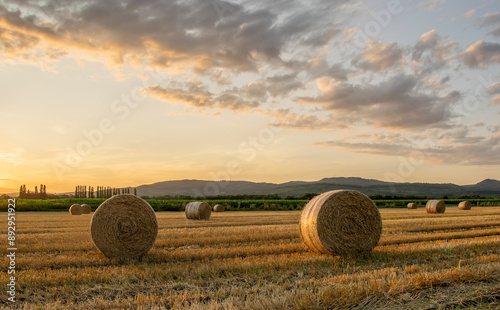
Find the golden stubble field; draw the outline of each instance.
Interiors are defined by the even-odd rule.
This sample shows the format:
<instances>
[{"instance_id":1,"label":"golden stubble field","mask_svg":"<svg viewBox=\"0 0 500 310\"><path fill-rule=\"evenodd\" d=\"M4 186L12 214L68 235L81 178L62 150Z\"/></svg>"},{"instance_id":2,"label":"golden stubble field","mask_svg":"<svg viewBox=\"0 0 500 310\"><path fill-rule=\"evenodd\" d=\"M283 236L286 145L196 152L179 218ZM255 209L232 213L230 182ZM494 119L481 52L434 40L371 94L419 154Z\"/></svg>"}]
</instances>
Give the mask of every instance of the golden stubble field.
<instances>
[{"instance_id":1,"label":"golden stubble field","mask_svg":"<svg viewBox=\"0 0 500 310\"><path fill-rule=\"evenodd\" d=\"M379 244L367 258L341 258L310 253L301 242L298 231L299 211L279 212L236 212L214 213L209 221L189 221L183 213L158 212L159 233L153 250L141 260L118 261L106 259L92 243L90 232L91 215L71 216L66 213L28 212L16 214L16 225L18 256L16 261L17 297L16 308L26 309L297 309L349 308L354 309L458 309L463 308L500 309L500 207L474 208L470 211L461 211L450 206L444 214L427 214L425 210L381 209L384 230ZM8 259L3 256L0 283L8 283L7 267ZM3 289L1 304L2 308L11 308ZM2 247L7 248L6 228L2 228Z\"/></svg>"}]
</instances>

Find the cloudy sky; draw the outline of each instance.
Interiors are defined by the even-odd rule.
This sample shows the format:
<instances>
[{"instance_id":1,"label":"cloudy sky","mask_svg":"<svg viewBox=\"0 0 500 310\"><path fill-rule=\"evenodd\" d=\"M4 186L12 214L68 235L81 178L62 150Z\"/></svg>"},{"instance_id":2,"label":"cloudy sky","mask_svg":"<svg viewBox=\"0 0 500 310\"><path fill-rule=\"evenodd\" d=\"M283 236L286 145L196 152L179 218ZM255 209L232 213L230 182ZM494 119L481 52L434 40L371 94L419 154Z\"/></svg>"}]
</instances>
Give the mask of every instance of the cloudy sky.
<instances>
[{"instance_id":1,"label":"cloudy sky","mask_svg":"<svg viewBox=\"0 0 500 310\"><path fill-rule=\"evenodd\" d=\"M77 185L133 186L172 179L242 180L277 182L296 180L317 180L324 177L351 176L401 182L429 182L471 184L487 178L500 178L500 1L400 0L362 1L314 0L237 0L228 2L217 0L120 0L2 0L0 4L0 77L1 101L0 192L15 191L23 182L30 188L45 183L49 192L70 191Z\"/></svg>"}]
</instances>

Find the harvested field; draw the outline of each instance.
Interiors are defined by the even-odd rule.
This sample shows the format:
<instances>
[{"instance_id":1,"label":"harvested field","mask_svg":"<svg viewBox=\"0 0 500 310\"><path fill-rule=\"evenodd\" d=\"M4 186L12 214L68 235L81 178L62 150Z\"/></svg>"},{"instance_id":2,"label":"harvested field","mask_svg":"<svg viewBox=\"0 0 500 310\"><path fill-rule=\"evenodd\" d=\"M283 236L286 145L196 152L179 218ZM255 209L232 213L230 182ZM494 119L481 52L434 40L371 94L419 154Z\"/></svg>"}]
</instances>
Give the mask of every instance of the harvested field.
<instances>
[{"instance_id":1,"label":"harvested field","mask_svg":"<svg viewBox=\"0 0 500 310\"><path fill-rule=\"evenodd\" d=\"M425 210L381 209L383 232L378 246L366 257L341 258L311 253L300 241L298 226L300 211L260 212L235 212L213 213L209 221L188 221L182 212L158 212L158 236L154 247L143 259L109 260L95 248L91 240L89 218L72 216L67 213L27 212L16 213L16 234L19 250L16 262L17 306L32 309L158 308L263 309L365 308L374 309L396 309L500 307L500 207L477 207L465 213L456 207L448 207L445 214L427 214ZM7 265L8 259L3 256L0 283L8 283ZM1 298L1 305L6 308L11 305ZM2 244L7 249L7 240L3 237Z\"/></svg>"}]
</instances>

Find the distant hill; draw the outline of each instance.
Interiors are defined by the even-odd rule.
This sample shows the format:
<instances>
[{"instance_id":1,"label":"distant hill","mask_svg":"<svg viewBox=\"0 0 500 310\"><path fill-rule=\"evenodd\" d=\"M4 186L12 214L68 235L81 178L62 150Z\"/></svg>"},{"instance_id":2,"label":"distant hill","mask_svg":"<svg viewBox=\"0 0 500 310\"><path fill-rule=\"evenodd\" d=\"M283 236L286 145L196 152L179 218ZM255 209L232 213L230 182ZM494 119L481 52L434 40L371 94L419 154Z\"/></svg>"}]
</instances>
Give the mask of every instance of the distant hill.
<instances>
[{"instance_id":1,"label":"distant hill","mask_svg":"<svg viewBox=\"0 0 500 310\"><path fill-rule=\"evenodd\" d=\"M137 187L137 193L141 196L151 196L149 197L168 195L178 195L199 196L225 194L264 194L276 186L276 184L268 183L258 183L243 181L228 181L218 182L198 180L177 180L175 181L168 181L160 182L148 185L142 185Z\"/></svg>"},{"instance_id":2,"label":"distant hill","mask_svg":"<svg viewBox=\"0 0 500 310\"><path fill-rule=\"evenodd\" d=\"M485 196L498 197L500 188L500 181L491 179L486 179L474 185L472 185L464 186L465 189L472 192L476 193L478 195Z\"/></svg>"},{"instance_id":3,"label":"distant hill","mask_svg":"<svg viewBox=\"0 0 500 310\"><path fill-rule=\"evenodd\" d=\"M500 180L486 179L476 184L462 186L449 183L393 183L372 179L367 179L356 177L331 177L312 182L302 181L292 181L278 184L272 183L241 181L222 181L218 182L205 180L182 180L166 181L137 186L137 191L140 196L156 197L168 195L173 196L183 195L188 196L238 195L248 194L265 195L275 194L284 197L291 196L295 197L310 193L319 193L339 189L349 189L359 191L368 195L373 194L395 196L424 196L438 198L446 196L453 198L468 195L477 195L487 197L500 198ZM7 193L12 197L18 197L18 192ZM72 195L74 192L58 193Z\"/></svg>"},{"instance_id":4,"label":"distant hill","mask_svg":"<svg viewBox=\"0 0 500 310\"><path fill-rule=\"evenodd\" d=\"M377 180L352 177L333 177L311 182L301 181L293 181L279 184L271 183L260 183L244 181L225 181L187 180L165 181L147 185L137 186L138 195L152 197L168 195L179 195L198 196L227 194L231 195L242 194L276 194L283 197L290 196L298 196L308 193L318 193L338 189L348 189L357 190L366 194L375 194L397 196L415 195L439 198L445 196L452 198L467 195L477 195L500 198L500 181L488 179L473 185L460 186L455 184L447 183L442 184L436 183L393 183Z\"/></svg>"},{"instance_id":5,"label":"distant hill","mask_svg":"<svg viewBox=\"0 0 500 310\"><path fill-rule=\"evenodd\" d=\"M352 185L361 186L365 187L368 186L387 185L387 182L371 179L367 179L356 177L337 177L333 178L325 178L317 182L324 183L332 184L345 185Z\"/></svg>"},{"instance_id":6,"label":"distant hill","mask_svg":"<svg viewBox=\"0 0 500 310\"><path fill-rule=\"evenodd\" d=\"M500 181L491 179L486 179L474 185L468 186L476 190L485 190L494 191L499 189L500 187Z\"/></svg>"}]
</instances>

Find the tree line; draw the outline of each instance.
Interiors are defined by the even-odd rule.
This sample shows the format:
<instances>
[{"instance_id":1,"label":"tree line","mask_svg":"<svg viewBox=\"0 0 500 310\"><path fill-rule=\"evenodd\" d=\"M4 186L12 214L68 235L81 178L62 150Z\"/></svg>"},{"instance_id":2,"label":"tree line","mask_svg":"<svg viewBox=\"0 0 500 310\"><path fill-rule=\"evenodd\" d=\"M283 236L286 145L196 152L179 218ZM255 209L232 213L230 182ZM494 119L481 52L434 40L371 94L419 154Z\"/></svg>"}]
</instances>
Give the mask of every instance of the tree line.
<instances>
[{"instance_id":1,"label":"tree line","mask_svg":"<svg viewBox=\"0 0 500 310\"><path fill-rule=\"evenodd\" d=\"M90 186L83 186L79 185L75 187L75 195L74 193L75 198L109 198L114 195L121 194L130 193L130 187L122 188L118 188L107 186L97 186L94 190L94 187ZM137 190L138 189L134 188L134 195L137 195Z\"/></svg>"},{"instance_id":2,"label":"tree line","mask_svg":"<svg viewBox=\"0 0 500 310\"><path fill-rule=\"evenodd\" d=\"M29 191L31 190L27 189L25 184L21 185L20 187L18 199L47 199L46 185L40 183L40 187L36 186L35 187L34 191Z\"/></svg>"}]
</instances>

